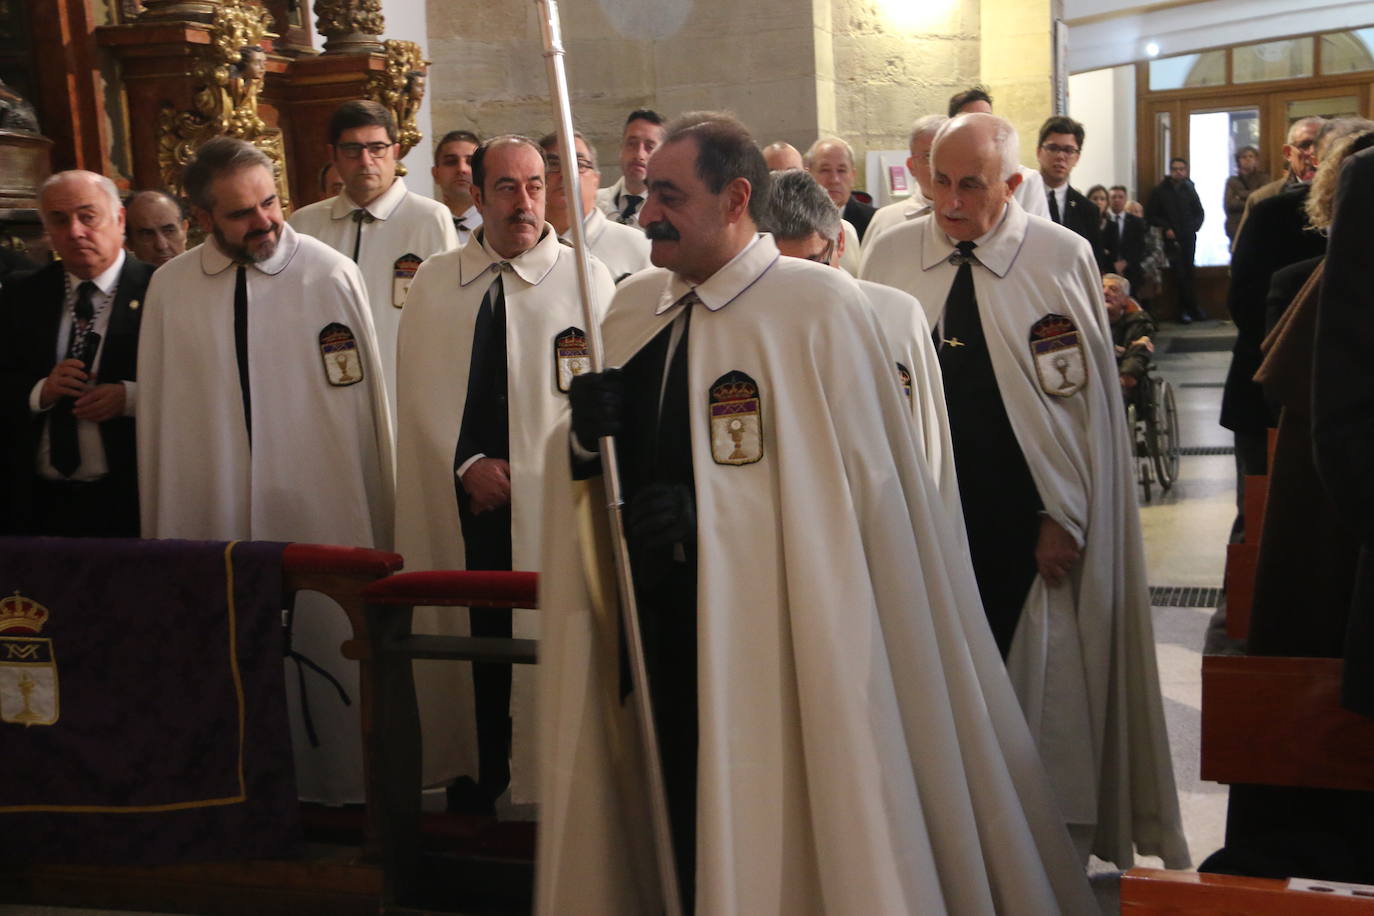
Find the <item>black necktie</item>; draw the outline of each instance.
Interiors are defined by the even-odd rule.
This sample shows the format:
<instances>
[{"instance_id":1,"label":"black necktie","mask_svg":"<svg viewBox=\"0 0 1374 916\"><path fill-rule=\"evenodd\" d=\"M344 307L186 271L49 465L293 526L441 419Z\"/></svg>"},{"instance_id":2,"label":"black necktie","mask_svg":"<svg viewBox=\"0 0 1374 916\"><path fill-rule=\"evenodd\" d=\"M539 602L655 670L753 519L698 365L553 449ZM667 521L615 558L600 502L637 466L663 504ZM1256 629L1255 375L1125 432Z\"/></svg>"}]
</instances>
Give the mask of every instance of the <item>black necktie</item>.
<instances>
[{"instance_id":1,"label":"black necktie","mask_svg":"<svg viewBox=\"0 0 1374 916\"><path fill-rule=\"evenodd\" d=\"M252 443L251 392L249 373L247 294L246 267L241 264L237 266L234 299L234 325L236 358L245 420L250 448Z\"/></svg>"},{"instance_id":2,"label":"black necktie","mask_svg":"<svg viewBox=\"0 0 1374 916\"><path fill-rule=\"evenodd\" d=\"M455 231L460 233L468 231L467 228L464 217L454 217L453 220Z\"/></svg>"},{"instance_id":3,"label":"black necktie","mask_svg":"<svg viewBox=\"0 0 1374 916\"><path fill-rule=\"evenodd\" d=\"M49 420L50 458L52 466L65 477L70 477L79 467L81 462L76 427L76 420L72 413L74 398L63 396L54 406ZM82 359L89 374L94 357L95 346L87 347L88 340L97 346L99 339L91 328L94 314L92 300L96 285L91 281L83 281L78 287L66 359Z\"/></svg>"},{"instance_id":4,"label":"black necktie","mask_svg":"<svg viewBox=\"0 0 1374 916\"><path fill-rule=\"evenodd\" d=\"M1062 223L1061 216L1057 201L1057 196L1053 188L1047 191L1050 217L1056 223Z\"/></svg>"},{"instance_id":5,"label":"black necktie","mask_svg":"<svg viewBox=\"0 0 1374 916\"><path fill-rule=\"evenodd\" d=\"M355 241L352 257L352 259L356 264L359 258L363 224L372 222L376 219L365 209L359 208L352 211L351 217L356 224Z\"/></svg>"},{"instance_id":6,"label":"black necktie","mask_svg":"<svg viewBox=\"0 0 1374 916\"><path fill-rule=\"evenodd\" d=\"M688 380L687 345L693 306L701 301L693 290L683 297L682 330L674 350L668 355L656 427L653 466L659 467L659 456L673 456L683 449L690 451L690 404Z\"/></svg>"},{"instance_id":7,"label":"black necktie","mask_svg":"<svg viewBox=\"0 0 1374 916\"><path fill-rule=\"evenodd\" d=\"M940 342L939 355L942 368L947 371L958 364L982 339L981 324L979 319L971 266L975 259L973 251L976 246L971 240L956 244L958 253L952 256L951 261L957 259L959 266L945 302L942 319L943 338Z\"/></svg>"},{"instance_id":8,"label":"black necktie","mask_svg":"<svg viewBox=\"0 0 1374 916\"><path fill-rule=\"evenodd\" d=\"M503 274L498 271L485 294L477 313L473 328L473 340L464 410L454 460L455 475L458 468L474 455L505 459L509 457L509 417L507 399L506 311L504 297ZM460 497L464 491L454 477Z\"/></svg>"},{"instance_id":9,"label":"black necktie","mask_svg":"<svg viewBox=\"0 0 1374 916\"><path fill-rule=\"evenodd\" d=\"M627 224L633 218L644 198L639 195L627 194L621 198L625 201L622 211L618 214L617 221L623 224Z\"/></svg>"}]
</instances>

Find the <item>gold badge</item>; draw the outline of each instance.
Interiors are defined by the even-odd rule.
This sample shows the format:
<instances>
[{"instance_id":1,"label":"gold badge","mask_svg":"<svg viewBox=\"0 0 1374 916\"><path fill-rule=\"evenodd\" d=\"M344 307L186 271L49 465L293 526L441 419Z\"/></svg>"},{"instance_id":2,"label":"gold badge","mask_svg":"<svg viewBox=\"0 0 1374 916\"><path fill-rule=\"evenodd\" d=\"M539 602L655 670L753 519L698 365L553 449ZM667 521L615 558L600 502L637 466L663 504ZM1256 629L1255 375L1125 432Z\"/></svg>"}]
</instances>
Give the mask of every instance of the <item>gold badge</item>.
<instances>
[{"instance_id":1,"label":"gold badge","mask_svg":"<svg viewBox=\"0 0 1374 916\"><path fill-rule=\"evenodd\" d=\"M330 323L319 333L319 344L327 379L330 384L338 387L349 386L363 381L364 375L356 340L350 328L340 323Z\"/></svg>"},{"instance_id":2,"label":"gold badge","mask_svg":"<svg viewBox=\"0 0 1374 916\"><path fill-rule=\"evenodd\" d=\"M589 372L591 368L591 359L585 332L575 327L568 327L555 335L554 342L555 373L558 390L564 393L569 391L572 379L576 376Z\"/></svg>"},{"instance_id":3,"label":"gold badge","mask_svg":"<svg viewBox=\"0 0 1374 916\"><path fill-rule=\"evenodd\" d=\"M51 639L37 636L49 617L49 609L17 592L0 602L0 721L27 726L56 724L60 715L60 704L57 669Z\"/></svg>"},{"instance_id":4,"label":"gold badge","mask_svg":"<svg viewBox=\"0 0 1374 916\"><path fill-rule=\"evenodd\" d=\"M129 303L128 307L131 311L135 311L139 309L141 304L140 300L134 299Z\"/></svg>"},{"instance_id":5,"label":"gold badge","mask_svg":"<svg viewBox=\"0 0 1374 916\"><path fill-rule=\"evenodd\" d=\"M1047 394L1057 397L1069 397L1083 389L1087 381L1087 366L1080 334L1072 320L1066 316L1047 314L1033 325L1030 332L1030 347L1042 390Z\"/></svg>"},{"instance_id":6,"label":"gold badge","mask_svg":"<svg viewBox=\"0 0 1374 916\"><path fill-rule=\"evenodd\" d=\"M709 388L709 414L712 458L719 465L743 465L758 462L763 456L761 416L761 397L758 384L744 372L732 371L722 376Z\"/></svg>"},{"instance_id":7,"label":"gold badge","mask_svg":"<svg viewBox=\"0 0 1374 916\"><path fill-rule=\"evenodd\" d=\"M912 376L910 370L899 362L896 365L899 384L910 403L913 399L913 389Z\"/></svg>"},{"instance_id":8,"label":"gold badge","mask_svg":"<svg viewBox=\"0 0 1374 916\"><path fill-rule=\"evenodd\" d=\"M393 306L399 309L404 306L410 286L419 267L423 263L423 259L412 253L408 253L395 260L394 267L392 301Z\"/></svg>"}]
</instances>

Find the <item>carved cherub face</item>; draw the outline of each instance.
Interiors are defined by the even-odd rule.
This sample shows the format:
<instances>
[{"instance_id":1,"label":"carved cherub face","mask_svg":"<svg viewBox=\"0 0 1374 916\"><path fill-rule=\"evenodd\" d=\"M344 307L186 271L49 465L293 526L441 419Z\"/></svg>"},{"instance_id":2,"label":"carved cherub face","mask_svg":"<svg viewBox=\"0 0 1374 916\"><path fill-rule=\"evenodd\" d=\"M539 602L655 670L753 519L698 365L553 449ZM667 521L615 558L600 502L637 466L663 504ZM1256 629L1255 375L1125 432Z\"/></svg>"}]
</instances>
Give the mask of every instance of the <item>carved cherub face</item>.
<instances>
[{"instance_id":1,"label":"carved cherub face","mask_svg":"<svg viewBox=\"0 0 1374 916\"><path fill-rule=\"evenodd\" d=\"M426 73L418 72L412 72L409 76L407 83L407 93L410 99L416 102L420 102L423 98L425 91L427 79Z\"/></svg>"},{"instance_id":2,"label":"carved cherub face","mask_svg":"<svg viewBox=\"0 0 1374 916\"><path fill-rule=\"evenodd\" d=\"M241 49L240 64L240 72L243 79L248 80L261 80L266 73L266 54L260 47L248 46Z\"/></svg>"}]
</instances>

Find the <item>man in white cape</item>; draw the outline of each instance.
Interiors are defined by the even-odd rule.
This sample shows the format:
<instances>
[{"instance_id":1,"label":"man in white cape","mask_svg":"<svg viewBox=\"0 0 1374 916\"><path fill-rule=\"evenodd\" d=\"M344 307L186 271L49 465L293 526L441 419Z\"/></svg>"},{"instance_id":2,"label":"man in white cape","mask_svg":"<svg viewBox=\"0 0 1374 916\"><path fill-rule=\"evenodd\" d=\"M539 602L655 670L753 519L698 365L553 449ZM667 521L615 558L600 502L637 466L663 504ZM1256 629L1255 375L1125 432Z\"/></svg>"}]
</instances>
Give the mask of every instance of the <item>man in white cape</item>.
<instances>
[{"instance_id":1,"label":"man in white cape","mask_svg":"<svg viewBox=\"0 0 1374 916\"><path fill-rule=\"evenodd\" d=\"M933 215L891 229L875 242L864 275L918 296L939 336L955 455L972 555L989 617L1078 848L1126 868L1133 862L1132 845L1178 869L1187 865L1158 680L1140 528L1112 345L1091 248L1076 234L1026 213L1011 199L1017 177L1015 130L1005 120L981 113L956 117L937 134L933 157L935 208ZM981 351L987 370L957 362Z\"/></svg>"},{"instance_id":2,"label":"man in white cape","mask_svg":"<svg viewBox=\"0 0 1374 916\"><path fill-rule=\"evenodd\" d=\"M459 242L448 207L439 202L408 190L404 179L395 173L400 148L394 119L388 110L374 101L360 100L343 103L330 117L329 144L332 162L345 181L340 194L296 210L288 221L299 232L315 237L356 262L365 280L393 414L395 410L396 339L407 292L420 265L431 255L458 247Z\"/></svg>"},{"instance_id":3,"label":"man in white cape","mask_svg":"<svg viewBox=\"0 0 1374 916\"><path fill-rule=\"evenodd\" d=\"M616 283L636 272L651 266L649 256L650 243L641 229L611 221L596 205L596 190L600 180L596 151L579 131L574 131L574 138L582 208L584 215L584 236L589 252L606 267ZM560 161L557 135L551 132L539 140L548 162L548 183L545 215L560 237L571 244L572 207L566 192L566 172Z\"/></svg>"},{"instance_id":4,"label":"man in white cape","mask_svg":"<svg viewBox=\"0 0 1374 916\"><path fill-rule=\"evenodd\" d=\"M211 238L160 267L147 293L139 351L138 436L140 498L143 536L157 538L278 540L390 549L393 502L391 424L367 299L356 265L322 243L298 234L283 222L268 158L246 142L218 137L204 145L187 167L185 185L196 217ZM354 702L347 706L328 682L307 671L308 711L319 746L312 745L302 713L296 669L288 661L289 706L300 796L329 804L363 800L357 665L341 657L339 646L352 635L343 611L320 595L301 595L295 609L293 648L328 671Z\"/></svg>"},{"instance_id":5,"label":"man in white cape","mask_svg":"<svg viewBox=\"0 0 1374 916\"><path fill-rule=\"evenodd\" d=\"M409 569L539 569L545 441L564 403L571 378L588 367L586 336L573 252L544 220L545 165L540 148L526 138L500 137L482 144L473 155L473 195L484 221L466 246L434 257L418 271L399 330L396 541ZM425 783L432 786L468 776L450 796L454 808L488 810L514 776L521 801L532 801L533 673L510 666L417 662L415 668L422 721ZM511 612L474 611L471 631L466 616L450 608L419 608L415 616L415 632L508 637L512 634ZM614 288L604 267L593 263L593 282L600 310L608 305ZM516 612L519 636L534 637L534 612ZM514 724L514 765L509 764Z\"/></svg>"},{"instance_id":6,"label":"man in white cape","mask_svg":"<svg viewBox=\"0 0 1374 916\"><path fill-rule=\"evenodd\" d=\"M871 242L892 226L923 216L931 211L930 151L935 135L948 119L944 115L933 114L921 117L913 124L909 138L909 156L906 162L906 168L916 181L916 187L908 198L885 205L877 210L869 224L867 237Z\"/></svg>"},{"instance_id":7,"label":"man in white cape","mask_svg":"<svg viewBox=\"0 0 1374 916\"><path fill-rule=\"evenodd\" d=\"M585 452L618 426L629 545L649 651L651 693L664 760L676 864L689 913L1088 913L1096 910L972 591L972 580L915 443L909 406L894 383L890 356L870 305L844 273L780 256L770 236L755 233L767 194L768 172L747 130L727 115L695 114L674 125L650 164L643 219L659 269L638 274L620 287L604 325L608 364L623 370L580 378L573 388L574 442L566 425L549 440L549 467ZM597 557L593 528L605 504L550 472L544 525L579 537L547 538L541 580L540 741L541 818L537 867L537 913L653 913L661 901L647 841L640 773L617 660L619 627L601 604L603 579L585 576L583 560ZM680 682L653 679L668 670L690 685L685 703Z\"/></svg>"}]
</instances>

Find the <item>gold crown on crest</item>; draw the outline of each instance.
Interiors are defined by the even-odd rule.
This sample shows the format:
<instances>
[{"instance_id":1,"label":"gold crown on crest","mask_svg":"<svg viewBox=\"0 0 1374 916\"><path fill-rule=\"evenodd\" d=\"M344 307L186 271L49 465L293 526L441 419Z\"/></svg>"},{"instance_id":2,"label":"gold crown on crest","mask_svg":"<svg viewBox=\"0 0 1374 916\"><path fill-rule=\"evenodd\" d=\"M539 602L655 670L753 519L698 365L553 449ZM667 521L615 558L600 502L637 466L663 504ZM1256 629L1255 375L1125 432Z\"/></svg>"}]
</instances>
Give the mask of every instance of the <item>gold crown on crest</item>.
<instances>
[{"instance_id":1,"label":"gold crown on crest","mask_svg":"<svg viewBox=\"0 0 1374 916\"><path fill-rule=\"evenodd\" d=\"M750 399L756 396L757 388L752 382L741 380L734 380L719 385L713 388L711 392L716 402L726 402Z\"/></svg>"},{"instance_id":2,"label":"gold crown on crest","mask_svg":"<svg viewBox=\"0 0 1374 916\"><path fill-rule=\"evenodd\" d=\"M0 633L15 630L32 634L38 634L51 614L47 608L33 599L23 597L17 589L12 596L0 600Z\"/></svg>"}]
</instances>

